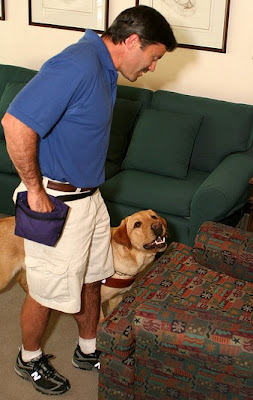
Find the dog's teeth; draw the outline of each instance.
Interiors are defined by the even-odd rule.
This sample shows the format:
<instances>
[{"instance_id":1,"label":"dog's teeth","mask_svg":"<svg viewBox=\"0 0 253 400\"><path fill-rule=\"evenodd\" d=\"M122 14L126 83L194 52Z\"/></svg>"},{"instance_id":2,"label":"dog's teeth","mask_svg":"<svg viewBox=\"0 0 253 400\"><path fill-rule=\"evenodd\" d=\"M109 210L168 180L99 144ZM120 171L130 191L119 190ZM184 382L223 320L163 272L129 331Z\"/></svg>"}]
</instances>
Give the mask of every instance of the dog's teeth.
<instances>
[{"instance_id":1,"label":"dog's teeth","mask_svg":"<svg viewBox=\"0 0 253 400\"><path fill-rule=\"evenodd\" d=\"M156 246L157 245L161 244L165 242L165 237L162 238L164 239L156 240L155 241Z\"/></svg>"}]
</instances>

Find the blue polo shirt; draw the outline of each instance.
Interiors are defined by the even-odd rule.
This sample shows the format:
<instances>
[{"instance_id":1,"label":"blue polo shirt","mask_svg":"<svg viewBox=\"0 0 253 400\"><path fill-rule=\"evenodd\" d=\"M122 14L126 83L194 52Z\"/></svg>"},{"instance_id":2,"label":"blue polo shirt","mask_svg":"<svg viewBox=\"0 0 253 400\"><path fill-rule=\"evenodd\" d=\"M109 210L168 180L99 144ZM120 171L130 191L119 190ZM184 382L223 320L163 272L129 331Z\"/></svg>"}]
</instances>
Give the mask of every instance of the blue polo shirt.
<instances>
[{"instance_id":1,"label":"blue polo shirt","mask_svg":"<svg viewBox=\"0 0 253 400\"><path fill-rule=\"evenodd\" d=\"M99 186L104 180L104 167L109 140L110 130L113 108L116 96L116 88L118 75L107 48L101 38L91 30L87 30L79 42L70 46L44 64L38 73L24 88L16 97L8 108L8 112L20 120L36 132L40 136L38 153L40 168L43 175L63 182L68 182L78 187L92 187Z\"/></svg>"}]
</instances>

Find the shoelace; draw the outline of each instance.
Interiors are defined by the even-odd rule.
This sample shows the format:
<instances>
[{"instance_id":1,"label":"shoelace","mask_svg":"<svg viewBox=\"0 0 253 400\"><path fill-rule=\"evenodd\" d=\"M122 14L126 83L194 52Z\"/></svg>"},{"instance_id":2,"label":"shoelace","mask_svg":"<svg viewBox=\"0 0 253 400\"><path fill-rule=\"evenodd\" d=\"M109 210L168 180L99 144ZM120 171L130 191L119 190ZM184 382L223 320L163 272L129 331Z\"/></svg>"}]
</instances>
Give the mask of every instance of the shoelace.
<instances>
[{"instance_id":1,"label":"shoelace","mask_svg":"<svg viewBox=\"0 0 253 400\"><path fill-rule=\"evenodd\" d=\"M47 355L42 355L38 360L34 361L34 371L36 371L40 373L42 373L48 378L54 376L56 371L48 361L49 359L55 357L51 354Z\"/></svg>"}]
</instances>

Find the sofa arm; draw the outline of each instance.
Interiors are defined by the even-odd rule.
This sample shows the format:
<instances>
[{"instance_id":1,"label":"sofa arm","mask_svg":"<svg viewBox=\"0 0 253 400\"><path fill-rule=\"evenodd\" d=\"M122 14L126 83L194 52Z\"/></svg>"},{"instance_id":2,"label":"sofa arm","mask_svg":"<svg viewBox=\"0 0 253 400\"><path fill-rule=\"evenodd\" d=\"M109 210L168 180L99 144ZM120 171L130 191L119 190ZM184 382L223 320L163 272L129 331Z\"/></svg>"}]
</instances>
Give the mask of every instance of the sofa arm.
<instances>
[{"instance_id":1,"label":"sofa arm","mask_svg":"<svg viewBox=\"0 0 253 400\"><path fill-rule=\"evenodd\" d=\"M192 251L195 260L200 264L224 274L226 274L240 280L245 280L253 283L253 233L244 231L215 222L206 222L200 228L195 241Z\"/></svg>"},{"instance_id":2,"label":"sofa arm","mask_svg":"<svg viewBox=\"0 0 253 400\"><path fill-rule=\"evenodd\" d=\"M197 190L192 200L190 215L190 244L192 245L194 241L196 233L204 221L219 221L223 218L231 214L246 202L249 195L249 186L248 181L253 175L253 156L249 153L234 153L225 158L221 163L208 177Z\"/></svg>"}]
</instances>

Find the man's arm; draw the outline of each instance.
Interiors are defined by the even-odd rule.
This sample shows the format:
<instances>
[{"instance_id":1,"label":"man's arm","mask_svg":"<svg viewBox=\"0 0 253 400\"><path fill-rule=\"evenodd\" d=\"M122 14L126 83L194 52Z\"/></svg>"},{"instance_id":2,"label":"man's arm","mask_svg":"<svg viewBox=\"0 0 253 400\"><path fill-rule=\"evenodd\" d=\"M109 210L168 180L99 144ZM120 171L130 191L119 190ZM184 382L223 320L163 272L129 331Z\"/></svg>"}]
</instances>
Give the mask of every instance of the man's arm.
<instances>
[{"instance_id":1,"label":"man's arm","mask_svg":"<svg viewBox=\"0 0 253 400\"><path fill-rule=\"evenodd\" d=\"M38 136L35 131L7 112L1 121L4 129L5 137L7 146L7 150L13 162L20 177L26 186L28 191L28 203L31 209L38 212L50 212L54 208L49 198L42 185L42 178L37 157L37 152Z\"/></svg>"}]
</instances>

